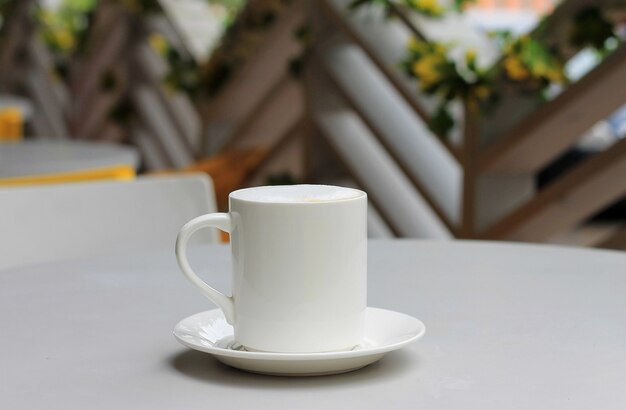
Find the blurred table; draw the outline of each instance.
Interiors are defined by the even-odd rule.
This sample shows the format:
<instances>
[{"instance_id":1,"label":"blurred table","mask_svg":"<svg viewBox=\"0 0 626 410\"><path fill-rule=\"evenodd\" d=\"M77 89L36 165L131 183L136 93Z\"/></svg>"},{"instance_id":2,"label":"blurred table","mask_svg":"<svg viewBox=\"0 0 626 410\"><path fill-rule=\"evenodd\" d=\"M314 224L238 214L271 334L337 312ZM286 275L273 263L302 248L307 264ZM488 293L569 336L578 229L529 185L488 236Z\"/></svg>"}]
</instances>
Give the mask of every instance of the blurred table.
<instances>
[{"instance_id":1,"label":"blurred table","mask_svg":"<svg viewBox=\"0 0 626 410\"><path fill-rule=\"evenodd\" d=\"M139 165L139 156L136 150L132 147L117 144L71 140L25 140L20 142L0 144L0 178L5 178L73 172L124 165L137 169Z\"/></svg>"},{"instance_id":2,"label":"blurred table","mask_svg":"<svg viewBox=\"0 0 626 410\"><path fill-rule=\"evenodd\" d=\"M0 271L0 408L93 409L130 408L225 408L372 409L393 408L450 409L623 409L626 402L626 254L619 252L481 242L371 241L369 248L369 305L405 312L423 320L427 328L426 336L415 344L386 356L383 360L356 372L324 377L284 378L249 374L222 365L208 355L186 349L175 341L171 333L177 321L213 306L179 274L172 249L115 255L26 268ZM230 254L226 245L191 249L190 258L198 266L211 266L208 282L229 291Z\"/></svg>"},{"instance_id":3,"label":"blurred table","mask_svg":"<svg viewBox=\"0 0 626 410\"><path fill-rule=\"evenodd\" d=\"M18 141L22 140L25 132L25 128L32 117L33 113L32 103L27 99L14 95L0 94L0 142L14 141Z\"/></svg>"},{"instance_id":4,"label":"blurred table","mask_svg":"<svg viewBox=\"0 0 626 410\"><path fill-rule=\"evenodd\" d=\"M14 95L6 94L0 94L0 110L8 108L15 108L20 111L22 115L24 120L27 121L32 118L34 109L32 103L29 99L22 97Z\"/></svg>"}]
</instances>

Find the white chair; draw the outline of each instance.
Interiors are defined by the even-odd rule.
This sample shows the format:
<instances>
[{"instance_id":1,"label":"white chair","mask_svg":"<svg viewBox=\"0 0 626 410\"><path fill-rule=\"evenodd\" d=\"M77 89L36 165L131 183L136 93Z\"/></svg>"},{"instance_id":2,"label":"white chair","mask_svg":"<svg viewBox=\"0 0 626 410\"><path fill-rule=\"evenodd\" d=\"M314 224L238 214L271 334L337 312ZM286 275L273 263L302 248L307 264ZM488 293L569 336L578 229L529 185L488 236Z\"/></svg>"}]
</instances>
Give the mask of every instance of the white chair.
<instances>
[{"instance_id":1,"label":"white chair","mask_svg":"<svg viewBox=\"0 0 626 410\"><path fill-rule=\"evenodd\" d=\"M206 173L170 176L146 177L127 182L99 182L4 188L0 188L0 269L85 257L115 252L142 250L171 247L173 252L176 235L184 223L197 216L216 211L213 185ZM217 231L204 230L199 234L202 242L217 242Z\"/></svg>"}]
</instances>

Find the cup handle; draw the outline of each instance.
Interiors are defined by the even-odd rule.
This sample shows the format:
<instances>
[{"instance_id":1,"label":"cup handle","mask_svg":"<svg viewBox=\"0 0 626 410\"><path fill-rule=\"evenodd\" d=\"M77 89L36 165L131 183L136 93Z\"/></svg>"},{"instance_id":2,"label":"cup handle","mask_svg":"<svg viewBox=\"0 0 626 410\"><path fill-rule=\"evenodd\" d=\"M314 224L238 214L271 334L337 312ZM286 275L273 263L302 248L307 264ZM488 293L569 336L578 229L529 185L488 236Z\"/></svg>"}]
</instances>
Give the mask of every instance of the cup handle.
<instances>
[{"instance_id":1,"label":"cup handle","mask_svg":"<svg viewBox=\"0 0 626 410\"><path fill-rule=\"evenodd\" d=\"M233 224L231 216L227 213L214 213L197 217L185 224L181 229L177 237L175 250L178 263L183 274L209 299L221 308L228 323L233 325L235 320L235 315L233 298L225 295L207 284L193 271L188 261L186 249L188 241L194 233L203 228L214 227L219 229L228 233L232 232Z\"/></svg>"}]
</instances>

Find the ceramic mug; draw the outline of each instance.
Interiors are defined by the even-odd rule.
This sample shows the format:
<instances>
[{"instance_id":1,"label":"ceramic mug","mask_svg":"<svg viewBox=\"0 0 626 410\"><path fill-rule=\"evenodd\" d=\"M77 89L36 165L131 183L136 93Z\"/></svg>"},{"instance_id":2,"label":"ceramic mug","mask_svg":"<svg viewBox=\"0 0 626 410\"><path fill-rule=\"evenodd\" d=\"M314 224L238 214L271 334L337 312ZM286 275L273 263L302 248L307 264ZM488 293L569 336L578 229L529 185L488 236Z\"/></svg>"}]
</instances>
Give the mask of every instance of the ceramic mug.
<instances>
[{"instance_id":1,"label":"ceramic mug","mask_svg":"<svg viewBox=\"0 0 626 410\"><path fill-rule=\"evenodd\" d=\"M321 185L293 185L250 188L232 192L229 196L229 212L209 214L195 218L182 227L177 239L176 254L182 272L207 297L222 309L226 319L234 328L234 339L249 350L276 352L319 352L349 349L363 341L366 303L367 236L366 231L367 194L356 189ZM226 296L208 285L193 272L187 260L186 249L189 239L198 229L213 227L230 233L233 273L232 296Z\"/></svg>"}]
</instances>

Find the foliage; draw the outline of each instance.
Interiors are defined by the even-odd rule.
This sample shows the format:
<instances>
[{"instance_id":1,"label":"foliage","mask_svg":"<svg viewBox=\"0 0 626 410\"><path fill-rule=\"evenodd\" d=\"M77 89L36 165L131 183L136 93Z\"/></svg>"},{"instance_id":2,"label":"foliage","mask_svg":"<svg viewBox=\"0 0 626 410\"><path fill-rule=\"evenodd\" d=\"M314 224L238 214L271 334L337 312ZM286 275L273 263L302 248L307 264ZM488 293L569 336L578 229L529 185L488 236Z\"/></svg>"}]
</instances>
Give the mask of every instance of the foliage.
<instances>
[{"instance_id":1,"label":"foliage","mask_svg":"<svg viewBox=\"0 0 626 410\"><path fill-rule=\"evenodd\" d=\"M459 12L463 11L467 5L471 4L476 2L476 0L454 0L454 5L455 9Z\"/></svg>"},{"instance_id":2,"label":"foliage","mask_svg":"<svg viewBox=\"0 0 626 410\"><path fill-rule=\"evenodd\" d=\"M191 56L182 53L170 45L161 34L152 34L149 39L150 46L168 62L169 71L164 79L165 83L172 89L186 93L194 99L202 94L210 96L216 93L230 76L237 61L232 65L228 58L212 59L206 63L198 63ZM234 22L234 18L240 11L241 7L245 4L245 0L212 0L211 4L220 5L226 9L226 18L223 23L227 26L226 38L230 32L237 29L241 22ZM244 16L239 20L244 20L250 31L264 30L276 19L272 8L267 7L253 17ZM237 48L228 49L223 43L221 49L226 48L231 54L231 59L236 60L240 57L237 53L245 54L249 51L242 51L249 39L244 39L237 44ZM233 58L233 54L238 56Z\"/></svg>"},{"instance_id":3,"label":"foliage","mask_svg":"<svg viewBox=\"0 0 626 410\"><path fill-rule=\"evenodd\" d=\"M131 12L139 14L146 14L160 12L161 8L157 0L119 0L121 4L125 7Z\"/></svg>"},{"instance_id":4,"label":"foliage","mask_svg":"<svg viewBox=\"0 0 626 410\"><path fill-rule=\"evenodd\" d=\"M226 11L226 18L224 22L225 26L230 26L234 21L239 12L246 3L246 0L213 0L209 2L212 4L218 4L222 6Z\"/></svg>"},{"instance_id":5,"label":"foliage","mask_svg":"<svg viewBox=\"0 0 626 410\"><path fill-rule=\"evenodd\" d=\"M431 17L439 17L443 15L445 11L444 7L440 4L438 0L401 0L397 1L389 0L354 0L348 5L349 10L355 10L363 6L370 5L377 5L382 6L385 10L387 15L392 15L392 9L395 5L406 7L423 15Z\"/></svg>"},{"instance_id":6,"label":"foliage","mask_svg":"<svg viewBox=\"0 0 626 410\"><path fill-rule=\"evenodd\" d=\"M431 118L430 128L440 136L445 136L454 126L454 120L448 108L451 101L458 99L477 106L485 113L501 103L503 88L508 92L540 95L552 85L567 83L561 51L541 41L544 23L539 25L536 33L517 37L509 32L494 33L494 40L501 52L501 58L493 67L478 68L476 52L468 49L464 57L458 58L458 49L452 44L413 39L407 47L406 56L400 64L408 76L416 79L422 92L441 97L441 103ZM608 53L619 40L612 23L597 6L588 6L575 14L569 35L569 43L577 49L592 47L603 55ZM436 0L352 0L348 9L353 10L367 5L383 7L388 15L393 14L395 6L405 7L431 17L438 17L450 11L461 12L474 0L454 0L452 9L443 8Z\"/></svg>"},{"instance_id":7,"label":"foliage","mask_svg":"<svg viewBox=\"0 0 626 410\"><path fill-rule=\"evenodd\" d=\"M446 103L439 106L434 114L430 119L429 124L429 128L437 135L442 136L447 136L454 127L455 123L454 119L449 111Z\"/></svg>"},{"instance_id":8,"label":"foliage","mask_svg":"<svg viewBox=\"0 0 626 410\"><path fill-rule=\"evenodd\" d=\"M434 17L438 17L444 14L444 8L439 4L438 0L405 0L405 5L414 10L424 15Z\"/></svg>"},{"instance_id":9,"label":"foliage","mask_svg":"<svg viewBox=\"0 0 626 410\"><path fill-rule=\"evenodd\" d=\"M524 35L518 38L514 38L510 33L504 33L503 57L501 64L508 79L520 83L525 83L528 87L536 89L544 88L552 83L564 83L566 79L564 72L563 64L557 56L556 52L550 49L537 40L528 35Z\"/></svg>"},{"instance_id":10,"label":"foliage","mask_svg":"<svg viewBox=\"0 0 626 410\"><path fill-rule=\"evenodd\" d=\"M84 34L88 28L91 18L91 14L96 5L97 0L64 0L56 10L52 10L41 7L37 8L37 17L41 26L40 34L44 42L51 50L57 54L67 55L77 51L83 51L84 47Z\"/></svg>"},{"instance_id":11,"label":"foliage","mask_svg":"<svg viewBox=\"0 0 626 410\"><path fill-rule=\"evenodd\" d=\"M401 64L407 75L418 80L420 89L426 94L438 96L443 100L431 119L430 128L439 135L444 136L454 127L454 121L448 110L449 101L458 99L489 109L500 99L498 87L500 79L518 86L520 91L540 91L552 83L562 83L566 81L562 64L553 51L544 46L538 41L527 35L515 38L509 33L499 33L498 37L502 45L503 57L496 66L488 68L479 68L475 51L467 50L463 59L459 61L451 58L453 45L430 41L412 39L407 48L407 56Z\"/></svg>"},{"instance_id":12,"label":"foliage","mask_svg":"<svg viewBox=\"0 0 626 410\"><path fill-rule=\"evenodd\" d=\"M447 106L453 99L460 99L479 103L487 101L492 95L491 85L493 81L491 72L478 67L476 60L476 54L472 49L466 52L463 61L457 63L449 57L451 45L435 42L413 39L408 44L407 57L401 64L407 75L418 80L421 90L427 94L440 96L442 101L429 125L432 130L439 135L444 136L453 128L454 123Z\"/></svg>"},{"instance_id":13,"label":"foliage","mask_svg":"<svg viewBox=\"0 0 626 410\"><path fill-rule=\"evenodd\" d=\"M197 62L190 56L179 51L170 45L164 37L158 34L152 34L149 38L149 42L152 48L166 60L170 69L164 79L165 83L172 89L181 91L195 98L215 95L232 75L235 70L244 63L269 29L290 0L268 0L261 3L256 3L252 10L240 8L246 4L246 0L210 0L210 4L222 6L226 9L226 18L223 22L227 27L220 44L207 62ZM298 69L298 61L294 59L294 70Z\"/></svg>"},{"instance_id":14,"label":"foliage","mask_svg":"<svg viewBox=\"0 0 626 410\"><path fill-rule=\"evenodd\" d=\"M255 7L246 7L239 12L238 16L227 29L222 38L220 46L213 54L209 61L199 66L199 93L209 97L215 95L230 78L237 69L245 63L264 37L267 31L277 19L291 0L267 0L263 2L255 3Z\"/></svg>"},{"instance_id":15,"label":"foliage","mask_svg":"<svg viewBox=\"0 0 626 410\"><path fill-rule=\"evenodd\" d=\"M451 8L447 9L437 0L353 0L348 7L349 10L354 10L364 6L370 5L384 7L387 16L392 15L393 7L396 6L405 7L426 16L433 17L439 17L450 11L462 12L467 5L476 2L476 0L454 0Z\"/></svg>"},{"instance_id":16,"label":"foliage","mask_svg":"<svg viewBox=\"0 0 626 410\"><path fill-rule=\"evenodd\" d=\"M581 10L575 15L572 27L569 36L571 44L577 48L592 47L601 52L606 51L607 40L616 38L612 23L606 18L598 7L590 6Z\"/></svg>"},{"instance_id":17,"label":"foliage","mask_svg":"<svg viewBox=\"0 0 626 410\"><path fill-rule=\"evenodd\" d=\"M488 72L479 68L476 62L476 53L472 50L467 51L463 62L458 64L448 56L452 47L451 45L437 42L430 42L413 38L408 45L407 56L402 65L408 75L419 80L421 90L428 94L439 94L447 101L457 98L477 97L482 98L487 96L483 87L489 83Z\"/></svg>"},{"instance_id":18,"label":"foliage","mask_svg":"<svg viewBox=\"0 0 626 410\"><path fill-rule=\"evenodd\" d=\"M164 79L165 84L172 89L178 90L188 94L193 98L199 90L199 66L191 56L182 55L176 48L170 46L165 37L158 33L152 33L148 39L149 44L153 50L164 58L168 62L169 70Z\"/></svg>"},{"instance_id":19,"label":"foliage","mask_svg":"<svg viewBox=\"0 0 626 410\"><path fill-rule=\"evenodd\" d=\"M97 0L63 0L57 9L49 9L39 6L34 13L40 24L39 35L46 46L52 51L55 67L55 74L63 78L67 77L70 58L74 55L83 53L86 48L86 33L91 23Z\"/></svg>"},{"instance_id":20,"label":"foliage","mask_svg":"<svg viewBox=\"0 0 626 410\"><path fill-rule=\"evenodd\" d=\"M304 70L304 63L306 54L308 53L312 42L312 31L310 25L301 25L294 32L294 38L301 44L301 53L289 59L287 70L294 78L300 78Z\"/></svg>"}]
</instances>

